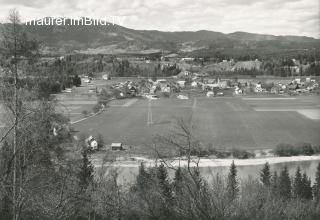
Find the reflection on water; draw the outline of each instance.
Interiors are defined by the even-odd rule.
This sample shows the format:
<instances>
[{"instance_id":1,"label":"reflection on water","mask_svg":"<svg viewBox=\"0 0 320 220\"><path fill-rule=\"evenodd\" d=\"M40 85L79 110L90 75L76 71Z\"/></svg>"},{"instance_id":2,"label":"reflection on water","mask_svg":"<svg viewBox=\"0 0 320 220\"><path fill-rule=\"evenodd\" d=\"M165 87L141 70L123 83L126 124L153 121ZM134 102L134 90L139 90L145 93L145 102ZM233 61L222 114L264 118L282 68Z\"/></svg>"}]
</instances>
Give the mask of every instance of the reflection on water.
<instances>
[{"instance_id":1,"label":"reflection on water","mask_svg":"<svg viewBox=\"0 0 320 220\"><path fill-rule=\"evenodd\" d=\"M276 171L280 173L284 166L287 166L289 172L292 177L295 172L298 165L300 166L302 173L305 172L307 173L308 177L310 177L312 182L314 181L316 170L320 160L313 161L309 161L289 162L284 163L272 164L270 166L272 174ZM238 177L243 180L250 176L254 178L259 178L259 174L261 169L262 169L263 165L250 165L246 166L237 166L238 172ZM122 167L117 169L119 173L119 183L129 183L134 181L137 174L139 168L135 167ZM209 180L218 173L223 176L227 176L230 167L207 167L205 168L200 168L202 174L205 178ZM174 175L173 174L173 170L169 171L170 176Z\"/></svg>"}]
</instances>

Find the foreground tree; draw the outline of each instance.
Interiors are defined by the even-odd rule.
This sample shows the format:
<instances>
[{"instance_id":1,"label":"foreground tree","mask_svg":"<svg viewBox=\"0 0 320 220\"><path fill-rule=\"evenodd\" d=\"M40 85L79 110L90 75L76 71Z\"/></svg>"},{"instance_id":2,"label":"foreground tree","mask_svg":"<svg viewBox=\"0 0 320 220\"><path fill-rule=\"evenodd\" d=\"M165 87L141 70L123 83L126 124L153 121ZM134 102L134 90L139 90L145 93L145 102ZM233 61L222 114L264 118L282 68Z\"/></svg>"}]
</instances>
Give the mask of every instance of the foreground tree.
<instances>
[{"instance_id":1,"label":"foreground tree","mask_svg":"<svg viewBox=\"0 0 320 220\"><path fill-rule=\"evenodd\" d=\"M272 191L274 195L277 195L279 190L279 184L278 175L276 171L275 170L272 176L271 185L271 187Z\"/></svg>"},{"instance_id":2,"label":"foreground tree","mask_svg":"<svg viewBox=\"0 0 320 220\"><path fill-rule=\"evenodd\" d=\"M296 172L293 183L293 196L297 198L301 198L303 195L303 190L302 177L300 169L300 168L298 165Z\"/></svg>"},{"instance_id":3,"label":"foreground tree","mask_svg":"<svg viewBox=\"0 0 320 220\"><path fill-rule=\"evenodd\" d=\"M162 202L158 205L160 205L160 211L164 217L169 218L173 215L171 208L172 204L173 206L173 201L172 186L170 182L167 170L163 163L161 163L156 169L156 174L158 185L157 189L158 188L160 193L160 197L163 198L159 200Z\"/></svg>"},{"instance_id":4,"label":"foreground tree","mask_svg":"<svg viewBox=\"0 0 320 220\"><path fill-rule=\"evenodd\" d=\"M157 168L157 176L159 184L160 190L161 188L161 192L163 195L165 199L166 197L166 202L170 203L172 200L172 188L167 171L167 170L162 162Z\"/></svg>"},{"instance_id":5,"label":"foreground tree","mask_svg":"<svg viewBox=\"0 0 320 220\"><path fill-rule=\"evenodd\" d=\"M227 182L227 189L229 197L231 200L235 199L238 195L239 191L239 183L237 177L237 169L235 163L234 165L234 161L232 161L232 163L230 167Z\"/></svg>"},{"instance_id":6,"label":"foreground tree","mask_svg":"<svg viewBox=\"0 0 320 220\"><path fill-rule=\"evenodd\" d=\"M13 219L19 219L19 207L20 205L17 199L21 198L21 189L20 187L21 179L24 175L19 164L19 157L21 156L25 158L24 150L19 147L19 129L21 121L25 119L27 115L32 114L24 110L22 104L23 100L21 96L21 87L19 77L19 72L21 72L20 65L24 65L24 68L29 63L33 57L34 53L37 49L37 45L33 42L29 41L20 24L20 20L19 13L15 10L11 10L9 16L9 22L3 29L1 45L3 53L5 71L7 80L2 86L2 100L9 111L10 114L8 122L10 124L1 139L0 143L10 135L12 138L12 167L10 167L12 175L12 207ZM20 165L24 166L22 162Z\"/></svg>"},{"instance_id":7,"label":"foreground tree","mask_svg":"<svg viewBox=\"0 0 320 220\"><path fill-rule=\"evenodd\" d=\"M91 184L93 183L94 177L94 168L90 160L89 161L87 150L83 150L82 153L82 161L80 167L80 171L78 175L80 188L85 189Z\"/></svg>"},{"instance_id":8,"label":"foreground tree","mask_svg":"<svg viewBox=\"0 0 320 220\"><path fill-rule=\"evenodd\" d=\"M287 167L285 166L281 172L279 178L279 193L283 198L288 199L291 197L291 182Z\"/></svg>"},{"instance_id":9,"label":"foreground tree","mask_svg":"<svg viewBox=\"0 0 320 220\"><path fill-rule=\"evenodd\" d=\"M315 182L313 186L313 194L314 198L317 203L320 201L320 161L317 167L315 178Z\"/></svg>"},{"instance_id":10,"label":"foreground tree","mask_svg":"<svg viewBox=\"0 0 320 220\"><path fill-rule=\"evenodd\" d=\"M270 171L270 166L268 162L266 162L263 168L260 173L260 180L263 184L265 186L269 187L271 184L271 176L272 178Z\"/></svg>"},{"instance_id":11,"label":"foreground tree","mask_svg":"<svg viewBox=\"0 0 320 220\"><path fill-rule=\"evenodd\" d=\"M312 199L312 190L310 177L309 179L307 175L304 171L304 173L301 180L302 189L301 198L306 199Z\"/></svg>"}]
</instances>

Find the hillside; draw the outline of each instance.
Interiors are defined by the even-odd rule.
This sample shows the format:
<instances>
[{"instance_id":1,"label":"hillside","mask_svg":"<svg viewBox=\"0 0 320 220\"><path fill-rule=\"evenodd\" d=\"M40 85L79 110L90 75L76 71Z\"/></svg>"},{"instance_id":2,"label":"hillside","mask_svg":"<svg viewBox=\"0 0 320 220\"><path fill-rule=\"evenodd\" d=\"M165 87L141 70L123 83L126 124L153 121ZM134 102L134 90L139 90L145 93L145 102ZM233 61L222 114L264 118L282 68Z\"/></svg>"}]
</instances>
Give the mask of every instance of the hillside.
<instances>
[{"instance_id":1,"label":"hillside","mask_svg":"<svg viewBox=\"0 0 320 220\"><path fill-rule=\"evenodd\" d=\"M95 53L106 54L141 53L151 53L163 51L167 52L188 53L198 54L197 52L203 54L217 50L236 51L239 53L249 50L259 50L263 52L269 52L271 51L278 52L282 50L306 50L316 48L320 48L320 40L309 37L297 36L283 36L265 35L242 32L237 32L226 34L218 32L202 30L193 32L189 31L181 32L165 32L153 30L136 30L110 24L106 26L70 26L66 25L34 26L30 26L23 25L29 34L31 36L42 42L43 48L43 53L55 53L59 54L77 52L95 54ZM0 24L1 29L8 24Z\"/></svg>"}]
</instances>

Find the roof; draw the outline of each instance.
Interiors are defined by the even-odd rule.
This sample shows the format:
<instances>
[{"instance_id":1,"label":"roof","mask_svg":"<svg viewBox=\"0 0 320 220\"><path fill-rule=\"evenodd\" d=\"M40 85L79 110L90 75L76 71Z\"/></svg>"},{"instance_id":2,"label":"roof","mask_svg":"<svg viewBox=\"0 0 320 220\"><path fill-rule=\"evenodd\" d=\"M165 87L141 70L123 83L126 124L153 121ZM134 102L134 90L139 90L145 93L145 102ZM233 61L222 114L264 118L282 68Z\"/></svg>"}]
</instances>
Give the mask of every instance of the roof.
<instances>
[{"instance_id":1,"label":"roof","mask_svg":"<svg viewBox=\"0 0 320 220\"><path fill-rule=\"evenodd\" d=\"M122 143L113 143L112 142L111 147L121 147L122 145Z\"/></svg>"},{"instance_id":2,"label":"roof","mask_svg":"<svg viewBox=\"0 0 320 220\"><path fill-rule=\"evenodd\" d=\"M167 55L164 57L169 58L174 58L179 56L179 55L174 53L172 54Z\"/></svg>"}]
</instances>

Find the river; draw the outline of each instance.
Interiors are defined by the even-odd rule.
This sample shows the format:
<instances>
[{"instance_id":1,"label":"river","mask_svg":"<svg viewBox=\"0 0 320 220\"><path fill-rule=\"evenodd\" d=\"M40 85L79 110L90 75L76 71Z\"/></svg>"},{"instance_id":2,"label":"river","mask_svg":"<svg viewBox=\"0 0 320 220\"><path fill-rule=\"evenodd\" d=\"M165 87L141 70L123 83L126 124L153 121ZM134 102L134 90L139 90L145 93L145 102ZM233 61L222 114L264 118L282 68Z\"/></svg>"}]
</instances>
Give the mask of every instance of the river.
<instances>
[{"instance_id":1,"label":"river","mask_svg":"<svg viewBox=\"0 0 320 220\"><path fill-rule=\"evenodd\" d=\"M297 166L300 166L302 173L305 172L310 177L312 182L314 182L316 170L320 160L297 161L270 164L271 174L275 171L279 174L284 167L287 166L290 176L294 176ZM122 167L115 167L118 171L119 175L118 179L119 183L124 184L132 183L134 181L140 167L134 166L130 167L130 166L125 167L121 166ZM255 178L259 178L259 174L263 166L262 163L258 165L245 165L237 166L238 174L238 178L241 180L246 180L249 176ZM227 176L229 170L229 166L218 166L214 167L200 167L200 170L203 176L209 181L213 176L214 178L218 172L221 176ZM169 169L169 174L172 178L174 171Z\"/></svg>"}]
</instances>

